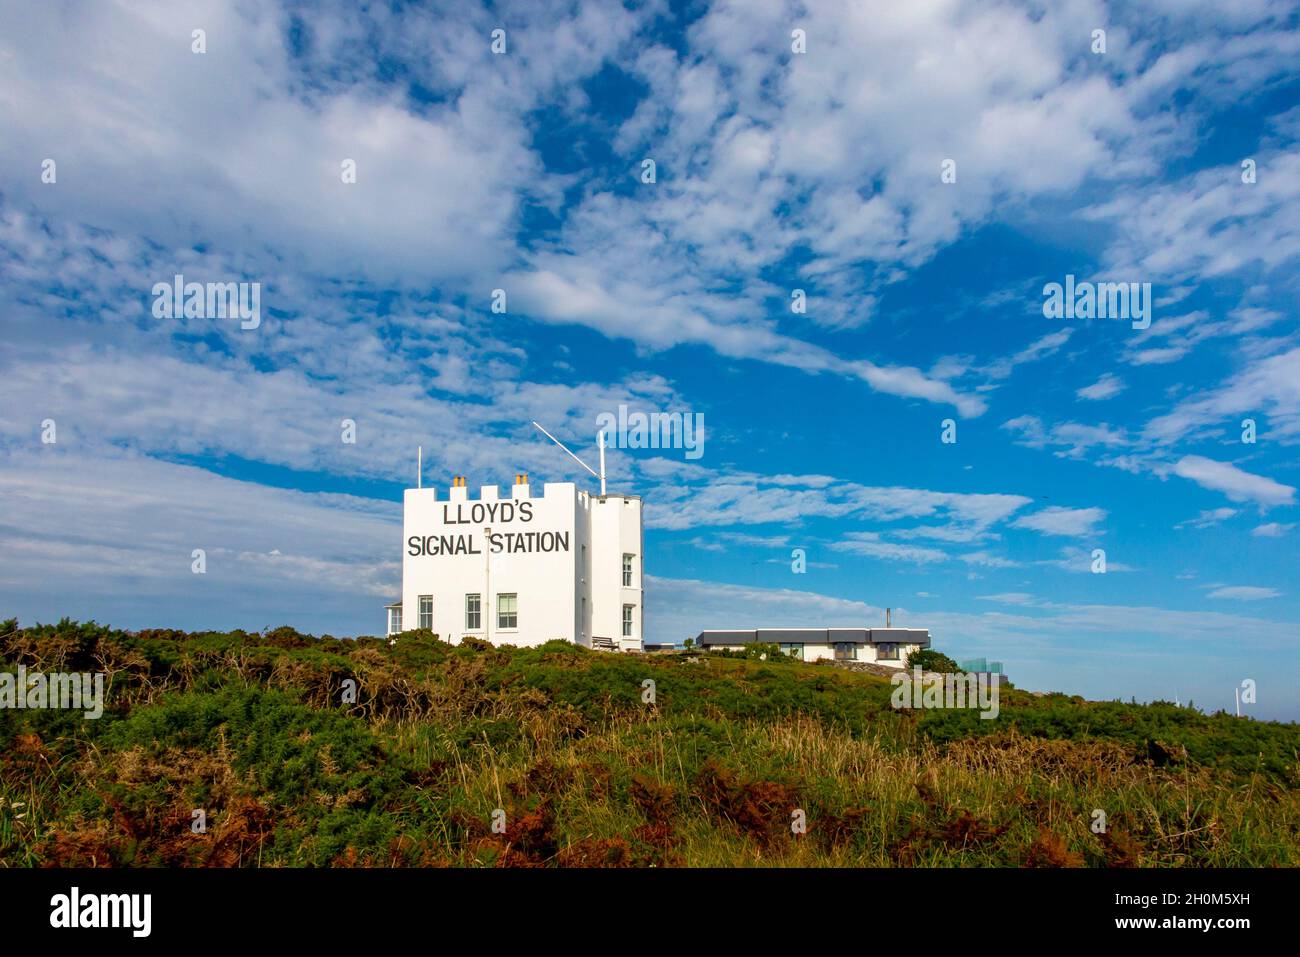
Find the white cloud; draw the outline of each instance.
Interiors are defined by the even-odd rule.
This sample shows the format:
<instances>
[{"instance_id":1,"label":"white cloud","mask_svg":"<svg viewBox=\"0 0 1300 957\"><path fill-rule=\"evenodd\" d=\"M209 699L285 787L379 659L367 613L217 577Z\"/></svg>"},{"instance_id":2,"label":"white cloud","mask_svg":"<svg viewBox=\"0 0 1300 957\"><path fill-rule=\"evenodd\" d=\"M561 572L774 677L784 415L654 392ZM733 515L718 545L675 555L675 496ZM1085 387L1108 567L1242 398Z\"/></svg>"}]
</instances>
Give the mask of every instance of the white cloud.
<instances>
[{"instance_id":1,"label":"white cloud","mask_svg":"<svg viewBox=\"0 0 1300 957\"><path fill-rule=\"evenodd\" d=\"M1196 455L1189 455L1181 458L1173 467L1174 473L1206 488L1224 493L1233 501L1252 501L1264 506L1288 505L1294 501L1295 488L1281 484L1265 477L1249 473L1229 463L1220 462Z\"/></svg>"},{"instance_id":2,"label":"white cloud","mask_svg":"<svg viewBox=\"0 0 1300 957\"><path fill-rule=\"evenodd\" d=\"M991 553L985 550L958 555L959 559L966 564L986 568L1006 568L1019 567L1019 563Z\"/></svg>"},{"instance_id":3,"label":"white cloud","mask_svg":"<svg viewBox=\"0 0 1300 957\"><path fill-rule=\"evenodd\" d=\"M1075 546L1065 546L1060 549L1060 558L1039 560L1036 565L1055 568L1073 574L1097 574L1099 569L1092 549ZM1106 574L1133 572L1136 567L1107 557L1104 570Z\"/></svg>"},{"instance_id":4,"label":"white cloud","mask_svg":"<svg viewBox=\"0 0 1300 957\"><path fill-rule=\"evenodd\" d=\"M1069 327L1044 335L1013 355L995 361L981 371L991 379L996 380L1008 377L1016 366L1037 361L1055 354L1066 345L1075 331Z\"/></svg>"},{"instance_id":5,"label":"white cloud","mask_svg":"<svg viewBox=\"0 0 1300 957\"><path fill-rule=\"evenodd\" d=\"M1259 418L1262 413L1267 415L1266 430L1276 440L1286 442L1300 441L1300 348L1292 348L1287 351L1255 360L1219 387L1183 400L1172 411L1149 421L1143 432L1144 438L1157 444L1168 444L1209 430L1225 428L1239 436L1243 418L1256 419L1258 432L1265 433L1265 423Z\"/></svg>"},{"instance_id":6,"label":"white cloud","mask_svg":"<svg viewBox=\"0 0 1300 957\"><path fill-rule=\"evenodd\" d=\"M1259 174L1254 184L1243 183L1237 163L1227 163L1201 170L1184 181L1129 190L1121 196L1084 214L1092 218L1114 222L1118 236L1106 255L1114 271L1153 281L1202 281L1250 269L1272 270L1300 256L1300 157L1292 153L1262 153L1255 157ZM1290 56L1300 53L1300 41L1289 40Z\"/></svg>"},{"instance_id":7,"label":"white cloud","mask_svg":"<svg viewBox=\"0 0 1300 957\"><path fill-rule=\"evenodd\" d=\"M1261 537L1276 538L1281 537L1295 527L1294 523L1286 524L1273 522L1261 524L1252 530L1252 535L1256 537Z\"/></svg>"},{"instance_id":8,"label":"white cloud","mask_svg":"<svg viewBox=\"0 0 1300 957\"><path fill-rule=\"evenodd\" d=\"M46 155L59 161L58 187L50 190L35 176L13 178L6 190L9 199L104 228L140 233L162 244L268 248L313 273L418 282L479 275L509 261L520 200L541 177L519 111L529 106L511 98L509 86L491 78L472 83L417 111L406 101L404 88L361 82L310 88L289 53L288 17L275 3L205 4L105 3L14 8L6 19L6 53L0 59L0 112L6 131L0 154L7 168L27 168ZM462 59L488 35L474 36L469 15L444 23L427 59L444 54ZM190 31L201 22L209 37L206 54L191 53ZM340 165L345 158L357 161L357 183L343 184ZM319 36L331 28L329 11L316 11L310 20Z\"/></svg>"},{"instance_id":9,"label":"white cloud","mask_svg":"<svg viewBox=\"0 0 1300 957\"><path fill-rule=\"evenodd\" d=\"M1105 423L1094 425L1067 421L1055 424L1048 429L1039 417L1027 413L1004 422L1000 429L1013 433L1018 444L1034 448L1058 447L1052 453L1060 458L1081 459L1091 448L1115 448L1127 446L1131 440L1123 430L1116 429Z\"/></svg>"},{"instance_id":10,"label":"white cloud","mask_svg":"<svg viewBox=\"0 0 1300 957\"><path fill-rule=\"evenodd\" d=\"M646 233L643 223L628 221L611 229L609 235L584 233L583 241L593 245L582 256L537 254L532 270L511 274L505 281L518 307L531 316L550 323L587 325L612 338L625 338L659 351L683 344L705 344L726 357L755 359L812 373L829 373L860 380L881 393L951 405L964 416L977 417L985 411L987 403L913 367L878 362L863 358L845 359L830 351L778 332L774 321L762 318L762 304L755 296L716 292L700 286L693 261L675 262L652 249L642 250L625 238ZM652 259L657 263L655 282L643 281L643 263Z\"/></svg>"},{"instance_id":11,"label":"white cloud","mask_svg":"<svg viewBox=\"0 0 1300 957\"><path fill-rule=\"evenodd\" d=\"M990 601L1003 604L1030 606L1039 604L1039 600L1032 594L1021 592L1011 592L976 597L980 600Z\"/></svg>"},{"instance_id":12,"label":"white cloud","mask_svg":"<svg viewBox=\"0 0 1300 957\"><path fill-rule=\"evenodd\" d=\"M1137 332L1124 351L1124 360L1134 365L1160 365L1178 361L1188 354L1200 343L1215 338L1228 338L1239 341L1279 321L1283 316L1274 310L1248 306L1239 306L1225 319L1214 319L1205 309L1174 316L1156 315L1147 329Z\"/></svg>"},{"instance_id":13,"label":"white cloud","mask_svg":"<svg viewBox=\"0 0 1300 957\"><path fill-rule=\"evenodd\" d=\"M1091 401L1098 401L1108 399L1117 395L1125 389L1125 383L1112 373L1105 373L1094 384L1077 390L1076 394L1079 398Z\"/></svg>"},{"instance_id":14,"label":"white cloud","mask_svg":"<svg viewBox=\"0 0 1300 957\"><path fill-rule=\"evenodd\" d=\"M1099 533L1097 525L1106 519L1107 511L1098 507L1074 508L1059 506L1050 506L1035 512L1024 516L1011 523L1012 527L1034 530L1047 535L1078 537L1095 535Z\"/></svg>"},{"instance_id":15,"label":"white cloud","mask_svg":"<svg viewBox=\"0 0 1300 957\"><path fill-rule=\"evenodd\" d=\"M675 468L669 473L657 460L647 460L640 474L663 482L647 507L647 524L654 528L677 529L777 523L790 527L815 517L878 523L937 518L946 524L931 526L934 538L978 537L990 526L1002 521L1032 500L1027 497L1003 493L955 493L916 488L865 486L824 476L768 476L724 469ZM903 535L927 538L914 527L899 532ZM948 535L954 529L962 531L960 535Z\"/></svg>"},{"instance_id":16,"label":"white cloud","mask_svg":"<svg viewBox=\"0 0 1300 957\"><path fill-rule=\"evenodd\" d=\"M1223 507L1210 510L1202 510L1196 518L1177 524L1175 528L1191 527L1200 529L1217 525L1237 515L1239 510L1229 507Z\"/></svg>"},{"instance_id":17,"label":"white cloud","mask_svg":"<svg viewBox=\"0 0 1300 957\"><path fill-rule=\"evenodd\" d=\"M878 534L869 532L849 532L841 540L830 543L832 550L877 558L924 564L947 561L948 557L947 553L937 549L881 541Z\"/></svg>"},{"instance_id":18,"label":"white cloud","mask_svg":"<svg viewBox=\"0 0 1300 957\"><path fill-rule=\"evenodd\" d=\"M1269 599L1279 597L1281 593L1273 588L1250 586L1222 586L1208 592L1208 597L1215 599L1224 599L1240 601L1252 601Z\"/></svg>"},{"instance_id":19,"label":"white cloud","mask_svg":"<svg viewBox=\"0 0 1300 957\"><path fill-rule=\"evenodd\" d=\"M54 418L63 442L105 443L163 455L231 455L305 471L391 480L412 477L414 448L422 444L430 474L508 475L529 463L557 477L572 477L577 467L560 451L533 433L529 422L538 416L561 435L595 435L595 415L629 401L655 408L675 402L672 390L658 377L635 378L623 386L540 384L504 375L485 385L485 402L467 402L429 396L416 370L390 370L392 377L354 373L324 379L293 368L263 373L227 357L209 356L202 363L149 351L144 337L119 332L117 344L97 348L87 344L43 343L15 348L0 363L0 397L8 407L30 410L35 419L0 418L0 438L28 440L32 421ZM340 426L344 418L356 421L357 443L343 445ZM626 452L611 450L611 463L620 467Z\"/></svg>"}]
</instances>

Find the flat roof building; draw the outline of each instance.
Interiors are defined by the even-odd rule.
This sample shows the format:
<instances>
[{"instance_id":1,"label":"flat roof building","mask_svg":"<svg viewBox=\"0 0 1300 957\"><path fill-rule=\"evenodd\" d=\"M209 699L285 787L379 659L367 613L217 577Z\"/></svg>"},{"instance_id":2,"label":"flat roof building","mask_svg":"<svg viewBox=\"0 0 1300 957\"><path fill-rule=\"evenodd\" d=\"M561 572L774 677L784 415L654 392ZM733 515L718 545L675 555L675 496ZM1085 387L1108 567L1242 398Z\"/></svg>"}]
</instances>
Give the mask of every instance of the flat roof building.
<instances>
[{"instance_id":1,"label":"flat roof building","mask_svg":"<svg viewBox=\"0 0 1300 957\"><path fill-rule=\"evenodd\" d=\"M737 630L707 630L699 633L695 640L696 645L706 650L724 650L743 651L746 645L757 643L779 645L782 652L805 661L824 659L873 663L891 667L903 668L911 654L930 645L929 629L886 628L780 628Z\"/></svg>"},{"instance_id":2,"label":"flat roof building","mask_svg":"<svg viewBox=\"0 0 1300 957\"><path fill-rule=\"evenodd\" d=\"M470 499L464 478L458 476L443 498L435 488L406 489L404 498L402 599L387 606L388 634L425 627L454 644L469 635L499 644L535 646L556 638L606 650L641 651L644 626L642 504L640 496L591 494L572 483L544 483L541 495L533 495L526 475L518 475L507 499L496 486L481 486L478 499Z\"/></svg>"}]
</instances>

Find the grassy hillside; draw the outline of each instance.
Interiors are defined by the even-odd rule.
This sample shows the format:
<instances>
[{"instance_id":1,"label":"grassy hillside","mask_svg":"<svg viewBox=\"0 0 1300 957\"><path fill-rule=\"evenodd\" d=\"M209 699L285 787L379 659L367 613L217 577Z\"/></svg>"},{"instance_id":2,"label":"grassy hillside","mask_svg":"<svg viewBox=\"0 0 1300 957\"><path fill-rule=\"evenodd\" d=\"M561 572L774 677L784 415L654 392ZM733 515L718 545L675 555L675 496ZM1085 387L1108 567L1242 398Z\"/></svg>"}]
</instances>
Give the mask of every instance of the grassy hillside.
<instances>
[{"instance_id":1,"label":"grassy hillside","mask_svg":"<svg viewBox=\"0 0 1300 957\"><path fill-rule=\"evenodd\" d=\"M982 722L973 712L893 710L888 680L820 665L710 658L619 656L556 643L536 649L451 646L426 633L407 632L393 648L381 639L316 639L285 628L266 633L119 632L90 622L21 629L12 620L0 626L0 670L104 671L112 678L102 719L56 710L0 710L0 865L194 866L488 866L857 865L880 866L1300 866L1300 726L1209 715L1164 704L1141 706L1005 691L1000 718ZM791 834L793 810L806 813L807 834ZM1089 830L1094 808L1106 813L1107 833ZM656 704L642 703L642 681L656 682ZM206 812L206 833L191 830L195 808ZM350 678L359 690L356 704L342 703ZM504 810L505 834L491 829L495 809Z\"/></svg>"}]
</instances>

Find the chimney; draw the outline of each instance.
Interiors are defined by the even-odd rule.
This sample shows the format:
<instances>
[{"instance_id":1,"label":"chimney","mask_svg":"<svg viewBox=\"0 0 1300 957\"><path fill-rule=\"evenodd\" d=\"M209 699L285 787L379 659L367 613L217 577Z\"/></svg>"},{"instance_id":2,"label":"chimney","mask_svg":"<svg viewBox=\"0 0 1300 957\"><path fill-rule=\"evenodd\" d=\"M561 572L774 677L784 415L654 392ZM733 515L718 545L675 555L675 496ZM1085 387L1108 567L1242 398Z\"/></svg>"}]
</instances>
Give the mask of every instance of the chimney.
<instances>
[{"instance_id":1,"label":"chimney","mask_svg":"<svg viewBox=\"0 0 1300 957\"><path fill-rule=\"evenodd\" d=\"M891 608L886 608L886 628L891 628Z\"/></svg>"},{"instance_id":2,"label":"chimney","mask_svg":"<svg viewBox=\"0 0 1300 957\"><path fill-rule=\"evenodd\" d=\"M516 474L515 479L515 485L525 485L529 484L528 480L528 476L525 472L521 474Z\"/></svg>"},{"instance_id":3,"label":"chimney","mask_svg":"<svg viewBox=\"0 0 1300 957\"><path fill-rule=\"evenodd\" d=\"M452 487L466 487L466 477L462 476L454 476L453 479Z\"/></svg>"}]
</instances>

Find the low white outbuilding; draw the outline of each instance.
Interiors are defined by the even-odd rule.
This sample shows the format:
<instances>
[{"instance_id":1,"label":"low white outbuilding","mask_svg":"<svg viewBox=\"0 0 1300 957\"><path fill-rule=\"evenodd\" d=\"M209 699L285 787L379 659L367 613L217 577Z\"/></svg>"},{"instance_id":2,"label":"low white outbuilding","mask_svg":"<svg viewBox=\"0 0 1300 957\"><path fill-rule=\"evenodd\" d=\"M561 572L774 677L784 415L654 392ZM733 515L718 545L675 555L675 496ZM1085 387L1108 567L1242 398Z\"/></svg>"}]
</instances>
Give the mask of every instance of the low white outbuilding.
<instances>
[{"instance_id":1,"label":"low white outbuilding","mask_svg":"<svg viewBox=\"0 0 1300 957\"><path fill-rule=\"evenodd\" d=\"M782 652L804 661L827 659L872 663L890 667L905 668L908 659L915 651L931 646L929 629L886 628L813 628L722 630L706 630L697 635L695 642L703 650L720 650L743 651L749 644L777 644Z\"/></svg>"}]
</instances>

